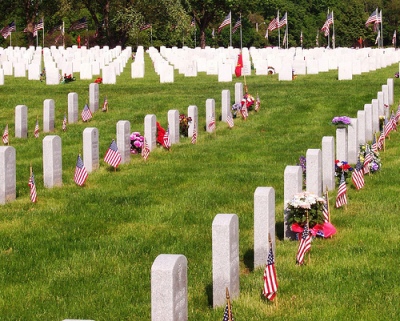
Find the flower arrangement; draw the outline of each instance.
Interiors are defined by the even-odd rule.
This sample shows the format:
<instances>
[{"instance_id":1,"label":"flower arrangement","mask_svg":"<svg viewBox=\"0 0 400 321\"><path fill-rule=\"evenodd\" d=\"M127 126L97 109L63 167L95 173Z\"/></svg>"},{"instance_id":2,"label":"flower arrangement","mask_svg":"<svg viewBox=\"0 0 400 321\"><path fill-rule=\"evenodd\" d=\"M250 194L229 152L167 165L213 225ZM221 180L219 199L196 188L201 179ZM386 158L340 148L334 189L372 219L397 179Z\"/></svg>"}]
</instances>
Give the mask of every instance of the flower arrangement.
<instances>
[{"instance_id":1,"label":"flower arrangement","mask_svg":"<svg viewBox=\"0 0 400 321\"><path fill-rule=\"evenodd\" d=\"M142 150L142 148L144 144L144 137L139 133L141 132L132 132L131 136L130 134L131 145L130 150L132 154L140 154Z\"/></svg>"},{"instance_id":2,"label":"flower arrangement","mask_svg":"<svg viewBox=\"0 0 400 321\"><path fill-rule=\"evenodd\" d=\"M368 153L370 153L372 157L369 163L369 171L372 173L378 171L381 167L382 166L381 161L379 156L379 152L374 152L369 144L363 145L365 144L360 144L360 149L359 153L360 161L363 164Z\"/></svg>"},{"instance_id":3,"label":"flower arrangement","mask_svg":"<svg viewBox=\"0 0 400 321\"><path fill-rule=\"evenodd\" d=\"M344 174L344 178L347 179L347 176L348 178L350 172L353 171L353 168L349 165L347 161L343 161L335 160L335 176L337 176L340 182L340 179L342 175L342 173Z\"/></svg>"},{"instance_id":4,"label":"flower arrangement","mask_svg":"<svg viewBox=\"0 0 400 321\"><path fill-rule=\"evenodd\" d=\"M339 117L334 117L332 120L332 124L339 126L350 125L351 123L351 119L347 116L337 116Z\"/></svg>"},{"instance_id":5,"label":"flower arrangement","mask_svg":"<svg viewBox=\"0 0 400 321\"><path fill-rule=\"evenodd\" d=\"M102 83L102 79L103 78L99 77L95 79L94 82L95 83L101 84Z\"/></svg>"},{"instance_id":6,"label":"flower arrangement","mask_svg":"<svg viewBox=\"0 0 400 321\"><path fill-rule=\"evenodd\" d=\"M241 104L242 108L245 105L249 111L250 110L251 110L255 102L255 100L253 96L247 92L246 92L243 97L240 104Z\"/></svg>"},{"instance_id":7,"label":"flower arrangement","mask_svg":"<svg viewBox=\"0 0 400 321\"><path fill-rule=\"evenodd\" d=\"M62 83L68 83L76 80L75 77L72 76L72 74L66 75L68 74L64 74L63 80Z\"/></svg>"},{"instance_id":8,"label":"flower arrangement","mask_svg":"<svg viewBox=\"0 0 400 321\"><path fill-rule=\"evenodd\" d=\"M318 224L324 224L323 207L325 203L325 199L314 194L307 192L302 192L294 195L293 199L287 202L288 217L288 225L296 224L302 227L306 224L308 218L309 227L312 228Z\"/></svg>"},{"instance_id":9,"label":"flower arrangement","mask_svg":"<svg viewBox=\"0 0 400 321\"><path fill-rule=\"evenodd\" d=\"M180 114L179 119L179 127L180 135L184 137L188 137L188 134L189 124L192 120L192 118L187 116L184 114Z\"/></svg>"},{"instance_id":10,"label":"flower arrangement","mask_svg":"<svg viewBox=\"0 0 400 321\"><path fill-rule=\"evenodd\" d=\"M240 113L240 111L242 107L241 103L235 103L234 105L233 103L231 110L232 108L232 114L233 118L236 118L238 113Z\"/></svg>"}]
</instances>

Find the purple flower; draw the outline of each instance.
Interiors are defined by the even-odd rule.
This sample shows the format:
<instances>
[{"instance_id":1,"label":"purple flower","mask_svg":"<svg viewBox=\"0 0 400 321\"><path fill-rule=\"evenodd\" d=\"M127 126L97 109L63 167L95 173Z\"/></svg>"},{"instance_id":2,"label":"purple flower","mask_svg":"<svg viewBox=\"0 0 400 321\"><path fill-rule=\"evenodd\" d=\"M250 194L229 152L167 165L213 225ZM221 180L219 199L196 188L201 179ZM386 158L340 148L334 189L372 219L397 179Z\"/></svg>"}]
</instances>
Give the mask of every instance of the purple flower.
<instances>
[{"instance_id":1,"label":"purple flower","mask_svg":"<svg viewBox=\"0 0 400 321\"><path fill-rule=\"evenodd\" d=\"M332 124L343 124L347 125L351 124L351 119L347 116L340 116L338 117L334 117L332 120Z\"/></svg>"},{"instance_id":2,"label":"purple flower","mask_svg":"<svg viewBox=\"0 0 400 321\"><path fill-rule=\"evenodd\" d=\"M137 140L135 141L134 142L134 146L137 148L141 148L143 144L141 142Z\"/></svg>"}]
</instances>

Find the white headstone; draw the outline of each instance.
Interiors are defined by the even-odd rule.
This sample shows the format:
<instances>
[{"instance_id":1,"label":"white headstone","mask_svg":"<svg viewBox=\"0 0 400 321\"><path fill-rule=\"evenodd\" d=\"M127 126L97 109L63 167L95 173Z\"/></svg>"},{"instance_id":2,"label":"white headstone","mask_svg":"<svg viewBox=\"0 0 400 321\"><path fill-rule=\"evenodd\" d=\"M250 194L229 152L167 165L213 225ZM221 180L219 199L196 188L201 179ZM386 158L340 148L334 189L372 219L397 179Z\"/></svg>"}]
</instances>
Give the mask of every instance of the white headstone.
<instances>
[{"instance_id":1,"label":"white headstone","mask_svg":"<svg viewBox=\"0 0 400 321\"><path fill-rule=\"evenodd\" d=\"M45 133L54 131L55 123L55 103L53 99L45 99L43 105L43 132Z\"/></svg>"},{"instance_id":2,"label":"white headstone","mask_svg":"<svg viewBox=\"0 0 400 321\"><path fill-rule=\"evenodd\" d=\"M347 60L343 60L339 62L338 67L338 80L352 80L352 68L351 61Z\"/></svg>"},{"instance_id":3,"label":"white headstone","mask_svg":"<svg viewBox=\"0 0 400 321\"><path fill-rule=\"evenodd\" d=\"M273 247L275 250L275 190L271 187L257 187L254 194L254 269L255 269L261 266L265 266L268 255L269 247L269 235Z\"/></svg>"},{"instance_id":4,"label":"white headstone","mask_svg":"<svg viewBox=\"0 0 400 321\"><path fill-rule=\"evenodd\" d=\"M359 144L365 144L366 142L366 121L365 112L364 110L360 110L357 112L358 126L358 138Z\"/></svg>"},{"instance_id":5,"label":"white headstone","mask_svg":"<svg viewBox=\"0 0 400 321\"><path fill-rule=\"evenodd\" d=\"M235 103L240 103L243 98L243 84L241 83L236 83L235 86Z\"/></svg>"},{"instance_id":6,"label":"white headstone","mask_svg":"<svg viewBox=\"0 0 400 321\"><path fill-rule=\"evenodd\" d=\"M348 147L347 132L347 128L337 128L336 131L336 159L340 161L348 161Z\"/></svg>"},{"instance_id":7,"label":"white headstone","mask_svg":"<svg viewBox=\"0 0 400 321\"><path fill-rule=\"evenodd\" d=\"M322 197L322 154L320 149L308 149L306 155L306 191L317 195Z\"/></svg>"},{"instance_id":8,"label":"white headstone","mask_svg":"<svg viewBox=\"0 0 400 321\"><path fill-rule=\"evenodd\" d=\"M88 63L81 63L80 70L80 79L83 80L87 80L92 79L92 67L90 62L86 62Z\"/></svg>"},{"instance_id":9,"label":"white headstone","mask_svg":"<svg viewBox=\"0 0 400 321\"><path fill-rule=\"evenodd\" d=\"M215 100L211 98L210 98L206 100L206 131L210 133L214 132L216 128L216 124L215 107Z\"/></svg>"},{"instance_id":10,"label":"white headstone","mask_svg":"<svg viewBox=\"0 0 400 321\"><path fill-rule=\"evenodd\" d=\"M68 123L70 123L70 124L78 122L78 109L79 111L78 102L78 94L74 92L72 92L68 94Z\"/></svg>"},{"instance_id":11,"label":"white headstone","mask_svg":"<svg viewBox=\"0 0 400 321\"><path fill-rule=\"evenodd\" d=\"M218 69L218 82L231 82L232 80L232 75L231 64L226 64L220 63Z\"/></svg>"},{"instance_id":12,"label":"white headstone","mask_svg":"<svg viewBox=\"0 0 400 321\"><path fill-rule=\"evenodd\" d=\"M169 133L171 144L174 144L179 143L180 138L179 125L179 111L177 110L169 110L168 113L168 119Z\"/></svg>"},{"instance_id":13,"label":"white headstone","mask_svg":"<svg viewBox=\"0 0 400 321\"><path fill-rule=\"evenodd\" d=\"M335 189L335 140L333 136L324 136L322 139L322 164L323 168L322 175L322 186L323 190L326 190L331 191Z\"/></svg>"},{"instance_id":14,"label":"white headstone","mask_svg":"<svg viewBox=\"0 0 400 321\"><path fill-rule=\"evenodd\" d=\"M358 128L358 119L356 118L351 118L351 124L348 128L347 132L348 140L348 157L346 161L347 161L351 164L356 164L357 162L359 150Z\"/></svg>"},{"instance_id":15,"label":"white headstone","mask_svg":"<svg viewBox=\"0 0 400 321\"><path fill-rule=\"evenodd\" d=\"M10 146L0 146L0 204L4 204L7 202L12 201L16 199L16 151L14 147Z\"/></svg>"},{"instance_id":16,"label":"white headstone","mask_svg":"<svg viewBox=\"0 0 400 321\"><path fill-rule=\"evenodd\" d=\"M116 75L114 66L110 65L106 66L105 65L103 69L102 70L102 80L103 84L116 84Z\"/></svg>"},{"instance_id":17,"label":"white headstone","mask_svg":"<svg viewBox=\"0 0 400 321\"><path fill-rule=\"evenodd\" d=\"M284 173L284 238L285 240L289 239L294 240L295 238L295 233L291 231L288 223L288 219L289 213L287 210L287 203L293 198L295 194L302 192L303 180L302 170L301 166L286 166Z\"/></svg>"},{"instance_id":18,"label":"white headstone","mask_svg":"<svg viewBox=\"0 0 400 321\"><path fill-rule=\"evenodd\" d=\"M379 131L379 103L378 99L372 99L371 104L372 102L372 118L373 130L373 134L374 134Z\"/></svg>"},{"instance_id":19,"label":"white headstone","mask_svg":"<svg viewBox=\"0 0 400 321\"><path fill-rule=\"evenodd\" d=\"M156 125L156 116L153 114L149 114L145 116L144 123L144 136L151 152L153 150L156 148L156 134L157 130Z\"/></svg>"},{"instance_id":20,"label":"white headstone","mask_svg":"<svg viewBox=\"0 0 400 321\"><path fill-rule=\"evenodd\" d=\"M198 122L198 110L197 106L193 105L190 105L188 108L188 118L189 116L192 120L189 124L188 133L188 137L192 137L195 129L196 129L197 135L198 138L199 129Z\"/></svg>"},{"instance_id":21,"label":"white headstone","mask_svg":"<svg viewBox=\"0 0 400 321\"><path fill-rule=\"evenodd\" d=\"M221 116L222 114L221 120L226 123L228 116L232 117L231 107L230 96L230 91L228 90L222 90L222 97Z\"/></svg>"},{"instance_id":22,"label":"white headstone","mask_svg":"<svg viewBox=\"0 0 400 321\"><path fill-rule=\"evenodd\" d=\"M184 255L174 254L160 254L155 260L151 268L151 321L188 321L188 301L187 268L187 260Z\"/></svg>"},{"instance_id":23,"label":"white headstone","mask_svg":"<svg viewBox=\"0 0 400 321\"><path fill-rule=\"evenodd\" d=\"M99 133L97 128L88 127L83 130L83 161L86 169L88 173L90 173L95 170L99 168Z\"/></svg>"},{"instance_id":24,"label":"white headstone","mask_svg":"<svg viewBox=\"0 0 400 321\"><path fill-rule=\"evenodd\" d=\"M54 135L47 135L43 140L43 171L44 187L50 188L62 185L62 158L61 137Z\"/></svg>"},{"instance_id":25,"label":"white headstone","mask_svg":"<svg viewBox=\"0 0 400 321\"><path fill-rule=\"evenodd\" d=\"M239 287L239 222L237 214L217 214L214 219L212 225L212 262L213 284L213 307L224 306L226 302L226 288L228 288L230 294L230 298L234 299L238 297L240 292Z\"/></svg>"},{"instance_id":26,"label":"white headstone","mask_svg":"<svg viewBox=\"0 0 400 321\"><path fill-rule=\"evenodd\" d=\"M89 108L92 113L96 112L99 108L99 84L97 83L91 83L89 86Z\"/></svg>"},{"instance_id":27,"label":"white headstone","mask_svg":"<svg viewBox=\"0 0 400 321\"><path fill-rule=\"evenodd\" d=\"M46 85L56 85L60 84L60 73L58 69L54 67L55 68L50 67L49 69L47 66L46 71Z\"/></svg>"},{"instance_id":28,"label":"white headstone","mask_svg":"<svg viewBox=\"0 0 400 321\"><path fill-rule=\"evenodd\" d=\"M367 142L370 141L372 141L373 137L372 117L372 104L364 104L365 120L365 138Z\"/></svg>"},{"instance_id":29,"label":"white headstone","mask_svg":"<svg viewBox=\"0 0 400 321\"><path fill-rule=\"evenodd\" d=\"M388 102L389 106L393 105L394 101L394 80L393 78L389 78L387 79L388 93Z\"/></svg>"},{"instance_id":30,"label":"white headstone","mask_svg":"<svg viewBox=\"0 0 400 321\"><path fill-rule=\"evenodd\" d=\"M27 127L28 114L28 110L27 106L23 105L17 105L15 108L15 137L20 138L27 138L27 133L28 125Z\"/></svg>"},{"instance_id":31,"label":"white headstone","mask_svg":"<svg viewBox=\"0 0 400 321\"><path fill-rule=\"evenodd\" d=\"M121 164L129 163L130 161L130 140L131 126L129 121L125 120L122 120L118 121L116 126L117 138L117 144L118 150L121 155Z\"/></svg>"}]
</instances>

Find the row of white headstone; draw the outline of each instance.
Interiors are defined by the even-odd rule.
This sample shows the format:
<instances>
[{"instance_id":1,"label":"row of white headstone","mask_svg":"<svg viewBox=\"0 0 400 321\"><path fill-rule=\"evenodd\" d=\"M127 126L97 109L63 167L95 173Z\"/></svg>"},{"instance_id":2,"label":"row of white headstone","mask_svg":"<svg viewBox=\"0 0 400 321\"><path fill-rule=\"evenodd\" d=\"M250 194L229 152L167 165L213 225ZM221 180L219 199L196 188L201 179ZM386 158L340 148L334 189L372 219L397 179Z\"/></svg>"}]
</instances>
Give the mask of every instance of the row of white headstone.
<instances>
[{"instance_id":1,"label":"row of white headstone","mask_svg":"<svg viewBox=\"0 0 400 321\"><path fill-rule=\"evenodd\" d=\"M0 85L4 84L4 76L9 75L16 77L25 77L28 75L28 80L39 80L42 73L42 67L44 64L45 74L45 81L47 85L54 85L59 84L65 75L74 75L74 73L79 73L81 79L92 79L92 77L102 75L102 81L106 84L116 84L116 77L121 74L132 54L132 48L128 47L122 50L120 46L110 49L106 46L100 49L98 46L88 49L86 47L78 48L74 46L70 48L58 47L53 46L49 48L34 47L24 48L14 47L0 48Z\"/></svg>"}]
</instances>

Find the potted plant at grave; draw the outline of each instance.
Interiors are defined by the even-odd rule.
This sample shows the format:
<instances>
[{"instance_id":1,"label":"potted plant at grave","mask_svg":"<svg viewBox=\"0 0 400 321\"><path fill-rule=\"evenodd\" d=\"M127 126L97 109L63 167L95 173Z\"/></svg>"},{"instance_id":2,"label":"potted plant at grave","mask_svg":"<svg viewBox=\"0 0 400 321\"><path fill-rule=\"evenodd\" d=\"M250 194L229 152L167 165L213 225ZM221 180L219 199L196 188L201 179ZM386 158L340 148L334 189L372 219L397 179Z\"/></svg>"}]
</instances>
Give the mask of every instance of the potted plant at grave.
<instances>
[{"instance_id":1,"label":"potted plant at grave","mask_svg":"<svg viewBox=\"0 0 400 321\"><path fill-rule=\"evenodd\" d=\"M192 120L191 117L189 117L184 114L180 114L179 119L179 127L180 135L184 137L188 137L188 134L189 124Z\"/></svg>"},{"instance_id":2,"label":"potted plant at grave","mask_svg":"<svg viewBox=\"0 0 400 321\"><path fill-rule=\"evenodd\" d=\"M339 182L343 172L345 180L349 177L351 171L353 171L353 168L349 165L347 161L345 161L335 160L335 176L338 177L338 184Z\"/></svg>"},{"instance_id":3,"label":"potted plant at grave","mask_svg":"<svg viewBox=\"0 0 400 321\"><path fill-rule=\"evenodd\" d=\"M139 133L141 132L132 132L131 136L130 134L131 145L130 150L132 154L139 154L141 153L144 142L144 137Z\"/></svg>"},{"instance_id":4,"label":"potted plant at grave","mask_svg":"<svg viewBox=\"0 0 400 321\"><path fill-rule=\"evenodd\" d=\"M288 217L287 221L292 231L298 233L302 232L307 222L312 235L314 236L318 235L326 238L336 233L336 228L329 222L324 221L323 209L326 203L325 199L316 195L315 194L303 191L303 192L295 194L293 198L287 203L287 207Z\"/></svg>"},{"instance_id":5,"label":"potted plant at grave","mask_svg":"<svg viewBox=\"0 0 400 321\"><path fill-rule=\"evenodd\" d=\"M339 128L345 128L349 125L351 124L351 119L347 116L337 116L332 119L332 124L338 127Z\"/></svg>"}]
</instances>

